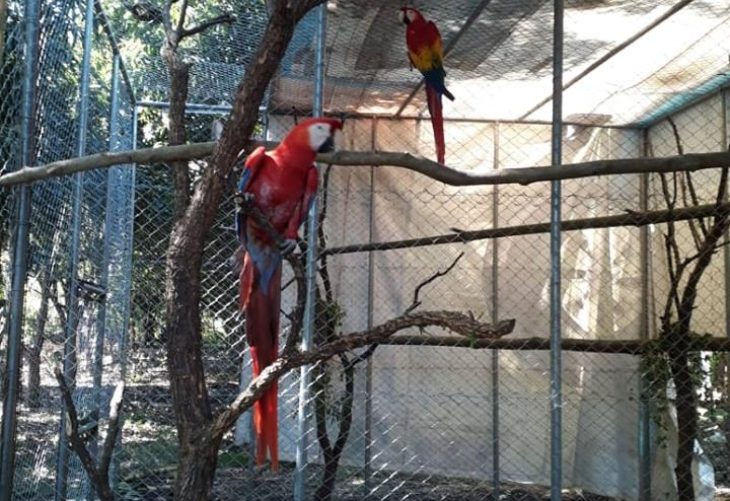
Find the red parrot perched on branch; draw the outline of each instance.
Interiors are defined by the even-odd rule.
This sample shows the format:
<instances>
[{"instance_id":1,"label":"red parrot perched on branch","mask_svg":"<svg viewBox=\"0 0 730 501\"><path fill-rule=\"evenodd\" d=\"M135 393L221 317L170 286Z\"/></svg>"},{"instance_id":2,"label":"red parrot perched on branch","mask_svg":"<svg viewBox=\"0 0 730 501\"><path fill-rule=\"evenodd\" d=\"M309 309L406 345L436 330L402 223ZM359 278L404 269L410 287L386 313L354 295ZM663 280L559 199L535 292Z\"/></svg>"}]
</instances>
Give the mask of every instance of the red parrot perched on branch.
<instances>
[{"instance_id":1,"label":"red parrot perched on branch","mask_svg":"<svg viewBox=\"0 0 730 501\"><path fill-rule=\"evenodd\" d=\"M343 127L340 119L326 118L309 118L297 124L273 151L259 147L245 159L244 168L239 184L237 196L252 198L252 204L265 215L273 227L285 240L280 249L267 231L258 225L255 220L239 210L236 217L236 231L244 253L239 283L240 305L245 312L247 341L250 347L254 378L277 358L281 294L281 269L282 255L294 249L299 227L305 218L318 186L318 174L314 161L317 153L331 151L334 147L334 134ZM263 465L269 452L272 471L278 470L278 436L277 385L275 382L254 405L253 414L256 442L256 465ZM236 162L244 162L242 153Z\"/></svg>"},{"instance_id":2,"label":"red parrot perched on branch","mask_svg":"<svg viewBox=\"0 0 730 501\"><path fill-rule=\"evenodd\" d=\"M406 44L411 65L421 72L425 80L428 107L433 128L438 162L443 164L445 160L445 145L443 119L442 96L446 96L450 100L454 101L454 97L445 85L445 77L446 73L443 66L443 44L439 30L432 21L427 21L418 10L408 7L401 7L400 19L406 26Z\"/></svg>"}]
</instances>

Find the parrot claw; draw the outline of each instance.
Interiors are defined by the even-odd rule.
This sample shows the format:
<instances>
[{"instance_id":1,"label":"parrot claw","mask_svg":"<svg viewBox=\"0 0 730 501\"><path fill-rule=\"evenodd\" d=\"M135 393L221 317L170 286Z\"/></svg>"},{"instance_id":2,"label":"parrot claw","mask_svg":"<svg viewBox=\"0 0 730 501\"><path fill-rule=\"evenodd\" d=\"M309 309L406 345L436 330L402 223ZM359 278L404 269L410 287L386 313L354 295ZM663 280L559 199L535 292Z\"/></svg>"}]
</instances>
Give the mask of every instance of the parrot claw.
<instances>
[{"instance_id":1,"label":"parrot claw","mask_svg":"<svg viewBox=\"0 0 730 501\"><path fill-rule=\"evenodd\" d=\"M252 193L239 192L234 195L234 202L240 207L252 203L255 197Z\"/></svg>"},{"instance_id":2,"label":"parrot claw","mask_svg":"<svg viewBox=\"0 0 730 501\"><path fill-rule=\"evenodd\" d=\"M297 244L296 239L286 239L281 242L279 246L280 253L284 256L289 254L296 248Z\"/></svg>"}]
</instances>

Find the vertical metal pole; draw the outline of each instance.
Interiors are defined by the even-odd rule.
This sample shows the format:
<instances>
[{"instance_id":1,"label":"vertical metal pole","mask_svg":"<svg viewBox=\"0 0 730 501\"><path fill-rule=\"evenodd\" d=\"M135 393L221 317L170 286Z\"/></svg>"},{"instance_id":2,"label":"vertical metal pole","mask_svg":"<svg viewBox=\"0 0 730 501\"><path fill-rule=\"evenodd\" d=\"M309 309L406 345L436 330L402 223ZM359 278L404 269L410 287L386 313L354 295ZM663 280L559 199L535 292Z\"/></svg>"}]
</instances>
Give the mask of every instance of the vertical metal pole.
<instances>
[{"instance_id":1,"label":"vertical metal pole","mask_svg":"<svg viewBox=\"0 0 730 501\"><path fill-rule=\"evenodd\" d=\"M647 390L649 382L646 375L642 372L639 376L640 391L638 425L639 483L639 501L651 501L651 410ZM650 302L649 298L650 290L649 263L650 255L649 226L641 226L640 231L640 268L641 308L639 332L640 340L647 340L651 337L649 331L650 325ZM640 210L645 213L648 209L649 174L640 174ZM643 148L643 156L648 156L648 130L644 129L642 138Z\"/></svg>"},{"instance_id":2,"label":"vertical metal pole","mask_svg":"<svg viewBox=\"0 0 730 501\"><path fill-rule=\"evenodd\" d=\"M306 287L306 298L301 350L308 350L312 348L312 344L314 323L317 255L318 197L314 197L309 211L307 223ZM296 464L294 494L295 501L303 501L305 497L305 472L307 461L308 434L307 411L309 398L310 366L302 366L300 374L299 403L298 414L298 437L296 449ZM317 8L318 24L316 36L313 116L321 116L323 111L325 42L326 34L326 5L322 4Z\"/></svg>"},{"instance_id":3,"label":"vertical metal pole","mask_svg":"<svg viewBox=\"0 0 730 501\"><path fill-rule=\"evenodd\" d=\"M120 167L116 166L107 170L107 179L103 250L100 283L104 296L101 301L97 317L98 328L95 343L92 374L94 407L91 413L92 419L98 423L100 418L103 401L102 395L103 355L104 345L107 334L107 308L110 297L109 290L109 271L112 248L112 239L124 237L111 229L119 215L115 210L118 195L115 191L123 189L116 182ZM115 54L113 58L113 63L111 85L111 108L109 132L109 152L118 149L119 127L118 121L119 103L118 99L120 63L119 56ZM98 448L97 437L90 440L89 447L92 457L96 457ZM89 480L90 485L88 499L91 501L95 500L95 492Z\"/></svg>"},{"instance_id":4,"label":"vertical metal pole","mask_svg":"<svg viewBox=\"0 0 730 501\"><path fill-rule=\"evenodd\" d=\"M12 263L12 278L10 295L7 364L7 383L3 408L2 431L0 442L0 501L10 501L12 496L15 462L15 440L17 421L16 409L18 394L24 298L24 288L27 276L27 260L29 237L29 224L31 208L31 192L29 186L23 185L18 190L18 208L16 212L16 225ZM21 166L29 165L32 157L31 147L34 128L34 112L37 54L38 50L39 12L40 2L36 0L25 0L25 42L24 75L22 90L21 117L21 141L20 162Z\"/></svg>"},{"instance_id":5,"label":"vertical metal pole","mask_svg":"<svg viewBox=\"0 0 730 501\"><path fill-rule=\"evenodd\" d=\"M72 228L69 270L67 308L67 322L65 328L63 367L63 375L70 387L74 387L73 375L75 371L73 356L76 349L76 330L78 307L78 263L80 242L81 220L81 200L83 193L83 173L76 173L74 177L72 216ZM79 126L77 140L77 156L85 155L89 107L90 67L91 46L93 39L93 26L94 0L86 0L84 43L84 47L80 80L79 115ZM66 412L62 409L59 436L58 451L56 465L55 501L62 501L66 499L69 451L67 437L65 432L66 422Z\"/></svg>"},{"instance_id":6,"label":"vertical metal pole","mask_svg":"<svg viewBox=\"0 0 730 501\"><path fill-rule=\"evenodd\" d=\"M120 293L124 300L123 310L124 314L121 329L120 355L121 361L121 380L126 382L128 334L130 317L131 299L132 266L133 254L135 190L135 163L129 166L130 171L129 188L128 212L126 215L128 223L125 234L129 240L123 265L124 269L123 275L127 280L124 291ZM130 130L130 146L131 150L136 150L137 124L138 114L132 93L128 88L130 102L132 109L132 120ZM113 455L109 475L112 491L116 491L119 477L119 459L117 455ZM121 445L123 429L124 412L121 410L119 433L117 437L117 448Z\"/></svg>"},{"instance_id":7,"label":"vertical metal pole","mask_svg":"<svg viewBox=\"0 0 730 501\"><path fill-rule=\"evenodd\" d=\"M369 357L366 362L365 409L364 437L365 441L364 470L364 484L365 491L369 493L372 470L372 399L373 391L372 378L373 374L372 357ZM371 329L374 322L374 254L371 250L368 254L368 274L367 285L368 289L367 310L367 328ZM368 213L369 226L368 231L368 244L373 242L375 226L374 214L375 167L370 166L370 181ZM371 121L371 149L376 150L377 130L377 118L373 117Z\"/></svg>"},{"instance_id":8,"label":"vertical metal pole","mask_svg":"<svg viewBox=\"0 0 730 501\"><path fill-rule=\"evenodd\" d=\"M562 403L561 372L561 235L560 231L561 213L561 182L555 179L551 184L550 211L551 215L550 234L550 354L551 418L551 501L561 500L562 458L562 435L561 412ZM552 129L551 148L551 164L557 166L562 164L562 82L563 60L563 0L554 0L553 61Z\"/></svg>"},{"instance_id":9,"label":"vertical metal pole","mask_svg":"<svg viewBox=\"0 0 730 501\"><path fill-rule=\"evenodd\" d=\"M499 363L500 359L499 350L491 350L492 378L492 431L493 491L492 498L496 500L500 499L500 421ZM492 282L491 286L492 306L492 322L497 323L499 314L498 307L498 288L499 238L491 239L492 245ZM493 170L499 169L500 149L500 126L498 122L494 125L493 145L494 149L493 162ZM499 194L498 185L493 185L492 223L494 228L499 227Z\"/></svg>"},{"instance_id":10,"label":"vertical metal pole","mask_svg":"<svg viewBox=\"0 0 730 501\"><path fill-rule=\"evenodd\" d=\"M724 244L723 249L724 275L725 297L725 322L727 335L730 336L730 248ZM722 149L728 151L728 108L727 89L721 90L721 117L722 115L721 130L722 136L721 141ZM724 238L726 244L730 239L730 235L726 232ZM723 202L727 202L728 198L726 191Z\"/></svg>"},{"instance_id":11,"label":"vertical metal pole","mask_svg":"<svg viewBox=\"0 0 730 501\"><path fill-rule=\"evenodd\" d=\"M131 164L128 168L130 169L129 186L128 213L126 214L128 223L125 234L129 240L124 263L125 276L127 280L123 294L125 301L124 310L128 314L123 316L121 344L120 348L121 354L121 380L126 381L128 335L130 318L132 285L133 252L134 238L134 225L136 190L136 164ZM132 150L136 150L137 144L138 109L132 102L132 116L130 146Z\"/></svg>"}]
</instances>

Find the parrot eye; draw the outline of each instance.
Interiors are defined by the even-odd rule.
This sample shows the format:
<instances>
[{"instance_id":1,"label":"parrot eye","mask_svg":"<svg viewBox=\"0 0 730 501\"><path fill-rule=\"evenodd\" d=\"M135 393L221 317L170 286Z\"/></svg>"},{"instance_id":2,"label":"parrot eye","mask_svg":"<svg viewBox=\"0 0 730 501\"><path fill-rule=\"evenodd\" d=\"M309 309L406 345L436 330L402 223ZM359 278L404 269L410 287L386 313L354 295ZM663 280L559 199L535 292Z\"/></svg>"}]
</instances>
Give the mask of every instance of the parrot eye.
<instances>
[{"instance_id":1,"label":"parrot eye","mask_svg":"<svg viewBox=\"0 0 730 501\"><path fill-rule=\"evenodd\" d=\"M329 124L318 123L313 125L309 129L309 134L310 146L313 151L320 151L323 145L329 141L331 142L331 129Z\"/></svg>"}]
</instances>

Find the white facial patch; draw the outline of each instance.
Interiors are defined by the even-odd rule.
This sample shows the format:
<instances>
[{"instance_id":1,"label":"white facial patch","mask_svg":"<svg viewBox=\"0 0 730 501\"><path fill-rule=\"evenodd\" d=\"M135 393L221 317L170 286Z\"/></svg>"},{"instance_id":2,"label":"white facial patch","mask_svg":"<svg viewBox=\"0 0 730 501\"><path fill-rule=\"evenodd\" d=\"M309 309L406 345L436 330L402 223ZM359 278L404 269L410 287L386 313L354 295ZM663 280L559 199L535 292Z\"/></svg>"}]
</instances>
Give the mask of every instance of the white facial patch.
<instances>
[{"instance_id":1,"label":"white facial patch","mask_svg":"<svg viewBox=\"0 0 730 501\"><path fill-rule=\"evenodd\" d=\"M309 135L309 142L311 149L315 152L319 150L322 145L326 142L331 135L331 126L326 123L316 123L311 125L308 129Z\"/></svg>"},{"instance_id":2,"label":"white facial patch","mask_svg":"<svg viewBox=\"0 0 730 501\"><path fill-rule=\"evenodd\" d=\"M405 23L406 21L406 17L408 22L413 22L415 19L415 14L412 9L407 9L403 10L400 10L398 14L400 22Z\"/></svg>"}]
</instances>

